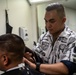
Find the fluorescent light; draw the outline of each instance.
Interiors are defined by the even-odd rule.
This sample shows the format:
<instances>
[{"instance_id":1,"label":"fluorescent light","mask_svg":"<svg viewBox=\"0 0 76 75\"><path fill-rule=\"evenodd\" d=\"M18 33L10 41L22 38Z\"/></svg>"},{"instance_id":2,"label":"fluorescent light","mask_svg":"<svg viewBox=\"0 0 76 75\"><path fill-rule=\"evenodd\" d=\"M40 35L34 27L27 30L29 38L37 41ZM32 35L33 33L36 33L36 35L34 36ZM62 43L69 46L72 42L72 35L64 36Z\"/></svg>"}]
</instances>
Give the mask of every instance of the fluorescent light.
<instances>
[{"instance_id":1,"label":"fluorescent light","mask_svg":"<svg viewBox=\"0 0 76 75\"><path fill-rule=\"evenodd\" d=\"M32 4L33 3L37 3L44 2L51 1L49 0L29 0L30 3Z\"/></svg>"}]
</instances>

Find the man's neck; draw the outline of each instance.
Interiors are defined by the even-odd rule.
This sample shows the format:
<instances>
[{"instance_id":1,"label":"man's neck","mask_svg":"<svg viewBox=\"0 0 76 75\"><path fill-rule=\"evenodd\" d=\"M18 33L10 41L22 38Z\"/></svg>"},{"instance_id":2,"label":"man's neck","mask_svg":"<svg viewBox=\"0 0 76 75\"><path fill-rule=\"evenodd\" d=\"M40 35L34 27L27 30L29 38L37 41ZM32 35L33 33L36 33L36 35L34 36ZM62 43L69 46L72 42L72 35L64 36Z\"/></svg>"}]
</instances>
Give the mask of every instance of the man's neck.
<instances>
[{"instance_id":1,"label":"man's neck","mask_svg":"<svg viewBox=\"0 0 76 75\"><path fill-rule=\"evenodd\" d=\"M5 67L5 71L9 70L9 69L19 66L17 65L22 63L22 61L17 61L19 62L12 62L6 65Z\"/></svg>"},{"instance_id":2,"label":"man's neck","mask_svg":"<svg viewBox=\"0 0 76 75\"><path fill-rule=\"evenodd\" d=\"M21 68L25 67L25 64L24 63L21 63L17 64L17 65L12 67L5 71L8 71L20 68L23 67Z\"/></svg>"},{"instance_id":3,"label":"man's neck","mask_svg":"<svg viewBox=\"0 0 76 75\"><path fill-rule=\"evenodd\" d=\"M52 44L53 46L55 42L61 33L64 29L63 27L63 29L54 34L52 34L53 38L53 42Z\"/></svg>"}]
</instances>

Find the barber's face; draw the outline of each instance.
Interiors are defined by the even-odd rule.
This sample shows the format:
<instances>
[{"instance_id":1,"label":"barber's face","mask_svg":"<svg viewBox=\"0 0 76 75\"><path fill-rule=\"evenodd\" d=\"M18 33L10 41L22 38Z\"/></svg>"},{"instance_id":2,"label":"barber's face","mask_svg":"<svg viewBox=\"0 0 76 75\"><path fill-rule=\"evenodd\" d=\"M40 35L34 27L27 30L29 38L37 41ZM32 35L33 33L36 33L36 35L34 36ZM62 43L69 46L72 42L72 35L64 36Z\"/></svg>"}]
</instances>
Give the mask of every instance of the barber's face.
<instances>
[{"instance_id":1,"label":"barber's face","mask_svg":"<svg viewBox=\"0 0 76 75\"><path fill-rule=\"evenodd\" d=\"M61 19L58 14L56 10L53 10L45 13L45 18L44 18L47 30L52 34L55 34L62 30L64 28L64 24L65 20L63 18Z\"/></svg>"}]
</instances>

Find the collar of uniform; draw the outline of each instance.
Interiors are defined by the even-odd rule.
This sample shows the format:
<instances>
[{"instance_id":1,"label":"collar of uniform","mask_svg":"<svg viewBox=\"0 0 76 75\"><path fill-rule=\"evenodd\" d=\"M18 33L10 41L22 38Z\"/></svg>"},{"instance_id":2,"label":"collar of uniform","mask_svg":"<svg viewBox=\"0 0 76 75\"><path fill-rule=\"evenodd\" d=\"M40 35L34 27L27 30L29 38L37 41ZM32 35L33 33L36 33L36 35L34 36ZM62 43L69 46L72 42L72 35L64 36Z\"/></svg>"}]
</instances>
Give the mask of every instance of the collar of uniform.
<instances>
[{"instance_id":1,"label":"collar of uniform","mask_svg":"<svg viewBox=\"0 0 76 75\"><path fill-rule=\"evenodd\" d=\"M6 72L12 70L20 68L24 68L25 66L25 64L23 63L19 63L21 64L17 64L19 65L10 69L6 70Z\"/></svg>"},{"instance_id":2,"label":"collar of uniform","mask_svg":"<svg viewBox=\"0 0 76 75\"><path fill-rule=\"evenodd\" d=\"M66 24L64 29L59 36L62 36L67 37L68 33L69 35L68 31L69 29L67 25Z\"/></svg>"}]
</instances>

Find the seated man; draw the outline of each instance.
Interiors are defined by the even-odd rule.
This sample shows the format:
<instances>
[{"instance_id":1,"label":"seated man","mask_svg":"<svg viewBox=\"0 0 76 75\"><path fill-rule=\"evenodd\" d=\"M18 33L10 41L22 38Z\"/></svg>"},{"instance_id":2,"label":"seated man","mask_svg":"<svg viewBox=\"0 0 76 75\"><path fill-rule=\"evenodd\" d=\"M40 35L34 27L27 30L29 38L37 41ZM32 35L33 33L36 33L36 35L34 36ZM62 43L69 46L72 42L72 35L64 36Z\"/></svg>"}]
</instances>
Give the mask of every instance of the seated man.
<instances>
[{"instance_id":1,"label":"seated man","mask_svg":"<svg viewBox=\"0 0 76 75\"><path fill-rule=\"evenodd\" d=\"M0 74L3 75L31 75L32 74L33 75L30 71L28 67L25 67L25 64L23 62L23 58L25 50L25 45L22 39L18 36L14 34L3 34L5 35L1 35L0 38L0 70L4 72L5 73Z\"/></svg>"}]
</instances>

